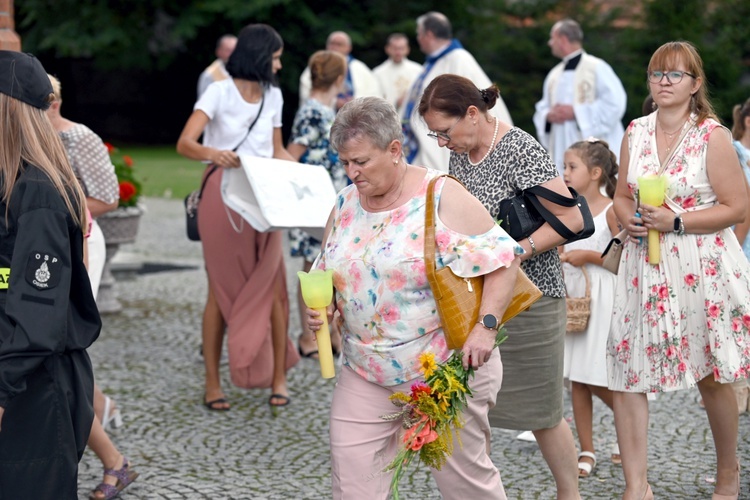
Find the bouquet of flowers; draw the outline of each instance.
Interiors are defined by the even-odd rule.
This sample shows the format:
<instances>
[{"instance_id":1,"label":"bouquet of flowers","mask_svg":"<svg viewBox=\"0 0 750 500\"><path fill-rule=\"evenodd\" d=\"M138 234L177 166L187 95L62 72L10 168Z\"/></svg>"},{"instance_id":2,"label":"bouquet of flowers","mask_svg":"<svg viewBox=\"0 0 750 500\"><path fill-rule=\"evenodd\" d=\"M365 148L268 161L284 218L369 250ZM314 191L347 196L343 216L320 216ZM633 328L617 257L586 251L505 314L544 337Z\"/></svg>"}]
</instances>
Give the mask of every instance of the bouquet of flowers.
<instances>
[{"instance_id":1,"label":"bouquet of flowers","mask_svg":"<svg viewBox=\"0 0 750 500\"><path fill-rule=\"evenodd\" d=\"M132 207L137 206L141 193L141 183L134 177L133 160L129 155L122 154L119 149L108 143L105 143L110 156L110 160L115 168L115 172L119 186L119 202L118 207Z\"/></svg>"},{"instance_id":2,"label":"bouquet of flowers","mask_svg":"<svg viewBox=\"0 0 750 500\"><path fill-rule=\"evenodd\" d=\"M393 500L399 500L398 485L403 471L416 457L427 466L440 470L453 451L453 434L455 433L460 444L460 430L464 423L462 414L467 404L467 398L472 396L469 383L475 372L471 366L464 368L462 363L463 351L455 350L445 363L436 363L434 353L427 352L420 355L419 359L425 382L417 382L412 385L410 394L399 392L390 396L390 400L398 408L397 412L381 416L384 420L393 421L401 418L404 430L401 448L391 463L382 472L394 472L390 487ZM501 328L496 336L495 348L507 338L505 328Z\"/></svg>"}]
</instances>

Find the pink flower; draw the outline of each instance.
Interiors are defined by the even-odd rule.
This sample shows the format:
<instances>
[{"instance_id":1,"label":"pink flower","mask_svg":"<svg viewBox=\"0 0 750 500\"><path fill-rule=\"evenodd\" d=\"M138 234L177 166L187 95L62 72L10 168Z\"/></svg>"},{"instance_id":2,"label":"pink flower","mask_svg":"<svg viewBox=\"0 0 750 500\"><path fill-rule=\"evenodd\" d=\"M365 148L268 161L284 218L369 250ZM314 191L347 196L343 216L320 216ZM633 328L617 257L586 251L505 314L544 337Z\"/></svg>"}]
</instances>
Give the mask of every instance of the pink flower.
<instances>
[{"instance_id":1,"label":"pink flower","mask_svg":"<svg viewBox=\"0 0 750 500\"><path fill-rule=\"evenodd\" d=\"M689 346L689 341L687 337L683 336L680 340L680 345L685 348Z\"/></svg>"},{"instance_id":2,"label":"pink flower","mask_svg":"<svg viewBox=\"0 0 750 500\"><path fill-rule=\"evenodd\" d=\"M398 270L393 270L390 274L387 280L387 284L388 288L392 291L397 291L403 289L406 284L407 280L405 274Z\"/></svg>"},{"instance_id":3,"label":"pink flower","mask_svg":"<svg viewBox=\"0 0 750 500\"><path fill-rule=\"evenodd\" d=\"M713 369L713 373L715 381L720 379L720 373L718 367L714 366Z\"/></svg>"},{"instance_id":4,"label":"pink flower","mask_svg":"<svg viewBox=\"0 0 750 500\"><path fill-rule=\"evenodd\" d=\"M395 304L385 304L379 311L380 315L387 324L393 324L400 319L400 312Z\"/></svg>"},{"instance_id":5,"label":"pink flower","mask_svg":"<svg viewBox=\"0 0 750 500\"><path fill-rule=\"evenodd\" d=\"M695 207L696 203L696 199L694 196L690 196L684 199L682 204L683 208L690 208Z\"/></svg>"},{"instance_id":6,"label":"pink flower","mask_svg":"<svg viewBox=\"0 0 750 500\"><path fill-rule=\"evenodd\" d=\"M408 213L408 207L402 206L392 213L391 219L391 223L395 225L401 224L405 220Z\"/></svg>"},{"instance_id":7,"label":"pink flower","mask_svg":"<svg viewBox=\"0 0 750 500\"><path fill-rule=\"evenodd\" d=\"M669 295L667 285L663 285L659 287L658 294L659 298L663 299L668 298Z\"/></svg>"},{"instance_id":8,"label":"pink flower","mask_svg":"<svg viewBox=\"0 0 750 500\"><path fill-rule=\"evenodd\" d=\"M717 234L715 238L715 242L718 247L724 247L724 242L723 238L719 235Z\"/></svg>"},{"instance_id":9,"label":"pink flower","mask_svg":"<svg viewBox=\"0 0 750 500\"><path fill-rule=\"evenodd\" d=\"M632 279L632 286L636 288L638 287L638 282L639 282L637 277L636 277Z\"/></svg>"},{"instance_id":10,"label":"pink flower","mask_svg":"<svg viewBox=\"0 0 750 500\"><path fill-rule=\"evenodd\" d=\"M716 304L712 304L708 309L708 314L713 318L718 318L721 312L721 311L720 307Z\"/></svg>"},{"instance_id":11,"label":"pink flower","mask_svg":"<svg viewBox=\"0 0 750 500\"><path fill-rule=\"evenodd\" d=\"M657 301L656 306L657 312L661 315L663 315L666 311L666 309L663 301Z\"/></svg>"},{"instance_id":12,"label":"pink flower","mask_svg":"<svg viewBox=\"0 0 750 500\"><path fill-rule=\"evenodd\" d=\"M669 346L668 346L665 352L666 357L669 359L673 359L675 358L677 354L677 350L675 346L671 345Z\"/></svg>"},{"instance_id":13,"label":"pink flower","mask_svg":"<svg viewBox=\"0 0 750 500\"><path fill-rule=\"evenodd\" d=\"M450 235L446 232L438 232L435 237L437 246L439 251L444 254L450 244Z\"/></svg>"},{"instance_id":14,"label":"pink flower","mask_svg":"<svg viewBox=\"0 0 750 500\"><path fill-rule=\"evenodd\" d=\"M339 224L341 228L345 228L348 227L353 219L353 214L351 210L347 209L342 212L340 218L340 224Z\"/></svg>"},{"instance_id":15,"label":"pink flower","mask_svg":"<svg viewBox=\"0 0 750 500\"><path fill-rule=\"evenodd\" d=\"M684 362L680 362L677 367L678 371L681 373L685 373L687 370L686 364Z\"/></svg>"},{"instance_id":16,"label":"pink flower","mask_svg":"<svg viewBox=\"0 0 750 500\"><path fill-rule=\"evenodd\" d=\"M742 328L742 320L738 317L734 317L736 318L732 318L732 330L735 332L740 332Z\"/></svg>"},{"instance_id":17,"label":"pink flower","mask_svg":"<svg viewBox=\"0 0 750 500\"><path fill-rule=\"evenodd\" d=\"M742 321L745 328L750 329L750 314L746 314L742 316Z\"/></svg>"},{"instance_id":18,"label":"pink flower","mask_svg":"<svg viewBox=\"0 0 750 500\"><path fill-rule=\"evenodd\" d=\"M684 280L687 286L692 287L695 285L697 277L693 274L688 274L684 276Z\"/></svg>"}]
</instances>

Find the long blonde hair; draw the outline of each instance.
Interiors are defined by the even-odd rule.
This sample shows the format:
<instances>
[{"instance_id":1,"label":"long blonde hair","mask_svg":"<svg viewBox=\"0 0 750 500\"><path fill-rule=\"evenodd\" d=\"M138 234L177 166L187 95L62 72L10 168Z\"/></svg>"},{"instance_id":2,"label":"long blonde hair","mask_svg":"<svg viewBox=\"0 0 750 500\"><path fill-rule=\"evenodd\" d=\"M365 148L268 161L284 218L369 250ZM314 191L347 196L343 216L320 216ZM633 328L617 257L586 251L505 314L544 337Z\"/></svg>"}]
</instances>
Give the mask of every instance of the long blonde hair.
<instances>
[{"instance_id":1,"label":"long blonde hair","mask_svg":"<svg viewBox=\"0 0 750 500\"><path fill-rule=\"evenodd\" d=\"M0 192L0 199L6 203L6 218L11 195L19 175L23 168L23 162L36 166L47 175L63 199L65 204L75 223L84 229L87 222L85 210L85 197L78 181L68 160L63 144L43 110L32 106L0 92L0 181L2 188Z\"/></svg>"}]
</instances>

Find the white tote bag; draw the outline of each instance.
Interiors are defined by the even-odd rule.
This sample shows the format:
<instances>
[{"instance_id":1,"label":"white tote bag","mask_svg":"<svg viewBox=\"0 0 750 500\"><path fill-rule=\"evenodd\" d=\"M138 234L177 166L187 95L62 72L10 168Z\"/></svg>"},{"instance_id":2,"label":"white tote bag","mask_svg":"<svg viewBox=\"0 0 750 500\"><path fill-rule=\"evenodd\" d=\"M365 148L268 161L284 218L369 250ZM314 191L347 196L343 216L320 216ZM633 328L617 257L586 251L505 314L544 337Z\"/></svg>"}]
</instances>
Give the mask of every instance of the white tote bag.
<instances>
[{"instance_id":1,"label":"white tote bag","mask_svg":"<svg viewBox=\"0 0 750 500\"><path fill-rule=\"evenodd\" d=\"M241 169L224 169L221 185L221 192L224 203L243 217L252 227L261 232L293 228L301 228L315 238L322 239L324 228L335 202L336 193L328 173L324 167L282 160L241 155Z\"/></svg>"}]
</instances>

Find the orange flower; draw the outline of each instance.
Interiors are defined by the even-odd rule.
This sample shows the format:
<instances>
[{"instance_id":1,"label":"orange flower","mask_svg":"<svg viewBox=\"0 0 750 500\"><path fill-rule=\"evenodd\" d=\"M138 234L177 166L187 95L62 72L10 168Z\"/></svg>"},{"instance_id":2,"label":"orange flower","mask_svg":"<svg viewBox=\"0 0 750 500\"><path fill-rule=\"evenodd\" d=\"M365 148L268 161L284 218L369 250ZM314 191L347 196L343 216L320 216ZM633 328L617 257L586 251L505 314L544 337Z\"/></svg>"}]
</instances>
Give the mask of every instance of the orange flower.
<instances>
[{"instance_id":1,"label":"orange flower","mask_svg":"<svg viewBox=\"0 0 750 500\"><path fill-rule=\"evenodd\" d=\"M432 442L438 439L438 434L432 428L427 416L425 414L420 421L405 431L404 438L404 442L407 448L418 452L424 445Z\"/></svg>"},{"instance_id":2,"label":"orange flower","mask_svg":"<svg viewBox=\"0 0 750 500\"><path fill-rule=\"evenodd\" d=\"M133 163L133 162L132 158L128 155L123 155L123 160L126 166L128 167L132 167Z\"/></svg>"},{"instance_id":3,"label":"orange flower","mask_svg":"<svg viewBox=\"0 0 750 500\"><path fill-rule=\"evenodd\" d=\"M111 144L107 142L104 142L104 144L107 149L109 154L113 154L112 153L115 149L115 147Z\"/></svg>"}]
</instances>

